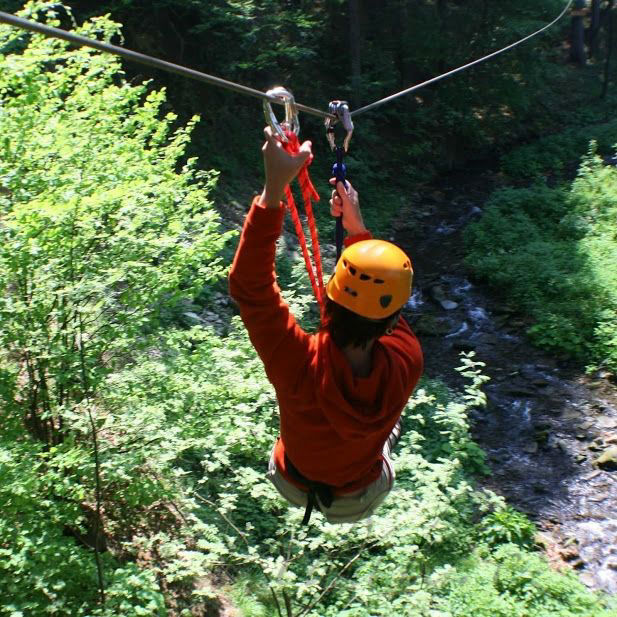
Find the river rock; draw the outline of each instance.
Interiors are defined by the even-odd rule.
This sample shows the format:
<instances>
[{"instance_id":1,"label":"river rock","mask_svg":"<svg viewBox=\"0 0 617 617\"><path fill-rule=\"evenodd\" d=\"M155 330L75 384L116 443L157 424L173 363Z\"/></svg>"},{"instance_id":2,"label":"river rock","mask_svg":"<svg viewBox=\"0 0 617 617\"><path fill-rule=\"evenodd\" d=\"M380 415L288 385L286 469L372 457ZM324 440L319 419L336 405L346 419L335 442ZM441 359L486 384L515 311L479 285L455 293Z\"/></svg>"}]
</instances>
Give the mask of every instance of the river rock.
<instances>
[{"instance_id":1,"label":"river rock","mask_svg":"<svg viewBox=\"0 0 617 617\"><path fill-rule=\"evenodd\" d=\"M458 307L458 303L450 300L445 299L440 301L440 305L446 310L452 310L457 308Z\"/></svg>"},{"instance_id":2,"label":"river rock","mask_svg":"<svg viewBox=\"0 0 617 617\"><path fill-rule=\"evenodd\" d=\"M569 407L564 412L562 417L566 420L571 420L580 418L583 414L584 412L580 409L576 407Z\"/></svg>"},{"instance_id":3,"label":"river rock","mask_svg":"<svg viewBox=\"0 0 617 617\"><path fill-rule=\"evenodd\" d=\"M430 315L424 315L414 322L413 327L414 332L419 335L432 336L442 336L449 333L452 327L446 319L440 319Z\"/></svg>"},{"instance_id":4,"label":"river rock","mask_svg":"<svg viewBox=\"0 0 617 617\"><path fill-rule=\"evenodd\" d=\"M523 451L528 454L536 454L538 451L539 447L538 443L534 441L534 442L529 443L524 445L522 448Z\"/></svg>"},{"instance_id":5,"label":"river rock","mask_svg":"<svg viewBox=\"0 0 617 617\"><path fill-rule=\"evenodd\" d=\"M430 297L438 303L440 303L446 299L446 294L443 286L439 285L435 285L430 288Z\"/></svg>"},{"instance_id":6,"label":"river rock","mask_svg":"<svg viewBox=\"0 0 617 617\"><path fill-rule=\"evenodd\" d=\"M599 428L604 429L609 429L617 427L617 419L609 416L600 416L596 418L595 423Z\"/></svg>"},{"instance_id":7,"label":"river rock","mask_svg":"<svg viewBox=\"0 0 617 617\"><path fill-rule=\"evenodd\" d=\"M183 313L184 316L190 324L197 325L201 325L207 323L207 321L195 313L190 311L188 311Z\"/></svg>"},{"instance_id":8,"label":"river rock","mask_svg":"<svg viewBox=\"0 0 617 617\"><path fill-rule=\"evenodd\" d=\"M612 446L603 452L594 462L594 466L595 466L606 471L617 471L617 446Z\"/></svg>"},{"instance_id":9,"label":"river rock","mask_svg":"<svg viewBox=\"0 0 617 617\"><path fill-rule=\"evenodd\" d=\"M589 383L588 382L587 387L590 389L594 390L602 388L604 386L604 382L600 381L593 381Z\"/></svg>"},{"instance_id":10,"label":"river rock","mask_svg":"<svg viewBox=\"0 0 617 617\"><path fill-rule=\"evenodd\" d=\"M588 572L583 572L583 573L579 575L579 580L585 585L589 587L593 587L595 583L595 579L592 573Z\"/></svg>"},{"instance_id":11,"label":"river rock","mask_svg":"<svg viewBox=\"0 0 617 617\"><path fill-rule=\"evenodd\" d=\"M516 398L523 397L532 397L536 394L534 390L530 388L523 386L514 385L503 389L506 393L511 396L518 397Z\"/></svg>"},{"instance_id":12,"label":"river rock","mask_svg":"<svg viewBox=\"0 0 617 617\"><path fill-rule=\"evenodd\" d=\"M588 447L589 450L593 452L601 452L605 448L605 444L602 438L596 438Z\"/></svg>"}]
</instances>

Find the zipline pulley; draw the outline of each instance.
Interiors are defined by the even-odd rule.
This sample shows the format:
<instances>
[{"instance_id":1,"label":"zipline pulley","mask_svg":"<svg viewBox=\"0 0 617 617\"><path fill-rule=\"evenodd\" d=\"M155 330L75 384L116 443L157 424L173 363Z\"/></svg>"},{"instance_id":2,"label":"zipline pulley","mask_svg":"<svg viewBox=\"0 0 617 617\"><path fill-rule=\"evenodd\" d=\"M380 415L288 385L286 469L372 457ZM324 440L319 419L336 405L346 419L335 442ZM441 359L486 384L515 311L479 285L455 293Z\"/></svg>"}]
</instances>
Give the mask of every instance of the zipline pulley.
<instances>
[{"instance_id":1,"label":"zipline pulley","mask_svg":"<svg viewBox=\"0 0 617 617\"><path fill-rule=\"evenodd\" d=\"M340 180L347 188L346 179L346 166L344 162L344 155L348 150L354 127L348 103L341 100L335 100L330 102L329 107L329 112L335 119L329 117L325 118L326 136L331 148L336 154L336 161L332 168L332 175L336 178L337 184ZM338 216L336 220L335 243L336 241L336 260L338 261L342 251L344 232L342 220L342 216ZM345 135L342 146L336 145L336 126L338 123L345 131Z\"/></svg>"}]
</instances>

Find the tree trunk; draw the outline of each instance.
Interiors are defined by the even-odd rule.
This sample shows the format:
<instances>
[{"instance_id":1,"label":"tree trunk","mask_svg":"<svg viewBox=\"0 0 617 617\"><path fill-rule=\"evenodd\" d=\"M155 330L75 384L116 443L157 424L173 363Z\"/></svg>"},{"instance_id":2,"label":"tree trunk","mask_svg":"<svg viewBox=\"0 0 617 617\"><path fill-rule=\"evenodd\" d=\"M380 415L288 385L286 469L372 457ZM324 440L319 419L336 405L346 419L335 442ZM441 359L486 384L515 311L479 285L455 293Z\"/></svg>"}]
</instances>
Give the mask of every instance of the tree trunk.
<instances>
[{"instance_id":1,"label":"tree trunk","mask_svg":"<svg viewBox=\"0 0 617 617\"><path fill-rule=\"evenodd\" d=\"M571 61L582 65L586 64L585 41L584 18L580 13L585 7L585 0L576 0L574 4L574 11L571 23L571 38L570 59Z\"/></svg>"},{"instance_id":2,"label":"tree trunk","mask_svg":"<svg viewBox=\"0 0 617 617\"><path fill-rule=\"evenodd\" d=\"M444 72L446 68L446 51L445 34L447 31L447 0L437 0L437 11L439 19L439 57L438 72Z\"/></svg>"},{"instance_id":3,"label":"tree trunk","mask_svg":"<svg viewBox=\"0 0 617 617\"><path fill-rule=\"evenodd\" d=\"M592 58L597 56L598 50L599 37L598 36L600 28L601 6L602 0L592 0L591 17L591 24L589 36L589 57Z\"/></svg>"},{"instance_id":4,"label":"tree trunk","mask_svg":"<svg viewBox=\"0 0 617 617\"><path fill-rule=\"evenodd\" d=\"M610 80L610 67L613 50L615 45L614 36L614 13L613 8L614 4L614 0L609 0L607 12L608 27L606 60L605 61L603 85L601 96L601 98L605 98L607 94Z\"/></svg>"},{"instance_id":5,"label":"tree trunk","mask_svg":"<svg viewBox=\"0 0 617 617\"><path fill-rule=\"evenodd\" d=\"M351 70L351 83L352 91L351 102L353 107L359 106L361 99L361 47L362 39L361 34L360 11L360 0L349 0L349 26L350 48Z\"/></svg>"}]
</instances>

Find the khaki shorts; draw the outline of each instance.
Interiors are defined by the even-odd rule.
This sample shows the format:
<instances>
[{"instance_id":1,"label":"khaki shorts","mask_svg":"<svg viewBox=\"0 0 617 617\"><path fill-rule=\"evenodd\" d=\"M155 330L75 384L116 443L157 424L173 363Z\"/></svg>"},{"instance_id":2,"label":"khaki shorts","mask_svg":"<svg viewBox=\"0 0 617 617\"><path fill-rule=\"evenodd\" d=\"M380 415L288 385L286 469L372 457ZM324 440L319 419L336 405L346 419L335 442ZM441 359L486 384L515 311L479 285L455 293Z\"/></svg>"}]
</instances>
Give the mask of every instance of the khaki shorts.
<instances>
[{"instance_id":1,"label":"khaki shorts","mask_svg":"<svg viewBox=\"0 0 617 617\"><path fill-rule=\"evenodd\" d=\"M395 477L394 468L390 456L391 450L398 440L400 433L400 424L397 423L383 449L383 465L381 475L371 484L350 496L336 496L330 508L325 508L319 501L320 509L329 523L352 523L371 516L377 508L384 500L392 488ZM305 508L307 504L307 493L303 491L285 479L278 469L274 460L274 447L269 462L267 477L287 501L296 506Z\"/></svg>"}]
</instances>

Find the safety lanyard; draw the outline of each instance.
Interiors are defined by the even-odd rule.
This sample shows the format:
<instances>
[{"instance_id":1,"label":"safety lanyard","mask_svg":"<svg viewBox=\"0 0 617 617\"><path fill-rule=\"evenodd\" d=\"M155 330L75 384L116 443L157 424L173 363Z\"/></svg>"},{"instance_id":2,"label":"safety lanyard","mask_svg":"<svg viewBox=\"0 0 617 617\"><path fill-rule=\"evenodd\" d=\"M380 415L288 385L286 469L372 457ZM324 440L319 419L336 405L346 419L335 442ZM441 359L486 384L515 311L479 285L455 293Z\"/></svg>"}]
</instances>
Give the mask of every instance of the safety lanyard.
<instances>
[{"instance_id":1,"label":"safety lanyard","mask_svg":"<svg viewBox=\"0 0 617 617\"><path fill-rule=\"evenodd\" d=\"M316 223L312 206L312 200L319 201L319 196L309 176L308 167L313 159L312 155L300 171L297 177L303 198L306 216L311 238L313 261L310 256L303 228L293 194L289 185L285 189L285 195L305 262L306 267L316 299L321 307L323 306L325 295L321 257ZM300 148L297 135L289 130L285 130L287 141L283 143L283 148L289 153L293 155L298 153Z\"/></svg>"},{"instance_id":2,"label":"safety lanyard","mask_svg":"<svg viewBox=\"0 0 617 617\"><path fill-rule=\"evenodd\" d=\"M289 185L285 187L285 195L294 225L314 294L319 304L322 319L325 299L321 257L316 224L312 206L312 200L319 201L319 196L309 176L308 168L314 158L311 154L297 176L303 198L306 216L311 238L313 261L310 256L303 228L293 194ZM293 95L283 87L276 87L267 92L267 97L275 97L280 100L285 107L285 121L279 124L269 101L265 99L263 108L266 121L281 142L285 151L294 156L300 152L300 144L298 138L299 128L298 112Z\"/></svg>"}]
</instances>

